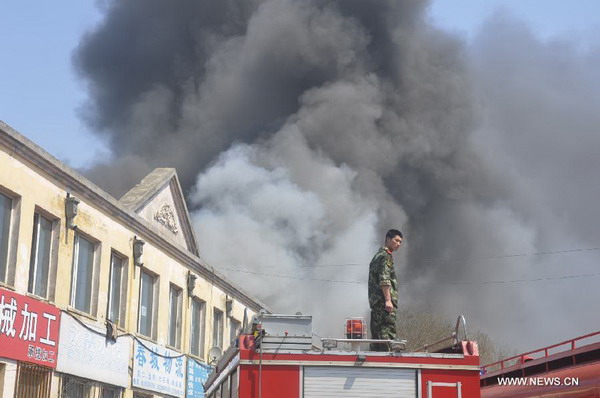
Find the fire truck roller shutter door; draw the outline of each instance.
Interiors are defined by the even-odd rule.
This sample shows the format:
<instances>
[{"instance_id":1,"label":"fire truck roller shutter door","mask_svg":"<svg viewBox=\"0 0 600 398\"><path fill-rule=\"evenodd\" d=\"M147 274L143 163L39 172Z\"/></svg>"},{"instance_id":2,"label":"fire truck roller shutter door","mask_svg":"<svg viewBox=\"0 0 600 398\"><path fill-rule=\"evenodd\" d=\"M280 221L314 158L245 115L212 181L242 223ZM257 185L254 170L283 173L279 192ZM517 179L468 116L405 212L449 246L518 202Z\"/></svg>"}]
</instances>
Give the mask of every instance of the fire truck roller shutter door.
<instances>
[{"instance_id":1,"label":"fire truck roller shutter door","mask_svg":"<svg viewBox=\"0 0 600 398\"><path fill-rule=\"evenodd\" d=\"M417 374L415 369L398 369L368 368L317 366L304 366L304 398L314 398L326 396L338 396L346 398L415 398L417 394Z\"/></svg>"}]
</instances>

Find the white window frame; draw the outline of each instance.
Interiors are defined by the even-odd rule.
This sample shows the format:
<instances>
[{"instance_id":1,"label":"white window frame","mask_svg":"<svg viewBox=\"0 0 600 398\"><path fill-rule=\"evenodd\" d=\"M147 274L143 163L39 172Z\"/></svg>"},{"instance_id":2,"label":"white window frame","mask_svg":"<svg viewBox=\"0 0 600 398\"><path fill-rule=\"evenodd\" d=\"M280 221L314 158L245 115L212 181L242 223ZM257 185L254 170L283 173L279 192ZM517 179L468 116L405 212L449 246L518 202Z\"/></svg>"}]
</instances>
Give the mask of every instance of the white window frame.
<instances>
[{"instance_id":1,"label":"white window frame","mask_svg":"<svg viewBox=\"0 0 600 398\"><path fill-rule=\"evenodd\" d=\"M56 238L58 234L58 220L44 211L36 208L34 215L29 265L28 292L33 295L47 299L52 300L54 296L52 290L55 271L55 263L57 249L56 244ZM50 237L48 257L47 274L45 282L45 295L35 289L36 281L40 267L38 260L40 237L40 218L50 222Z\"/></svg>"},{"instance_id":2,"label":"white window frame","mask_svg":"<svg viewBox=\"0 0 600 398\"><path fill-rule=\"evenodd\" d=\"M141 268L140 273L140 282L138 306L138 318L137 333L138 333L151 339L154 340L156 339L157 329L157 313L159 286L159 276L156 274ZM142 305L142 299L143 277L144 273L153 279L152 290L152 308L146 310L149 311L149 316L151 316L150 335L145 334L141 330L142 313L141 309Z\"/></svg>"},{"instance_id":3,"label":"white window frame","mask_svg":"<svg viewBox=\"0 0 600 398\"><path fill-rule=\"evenodd\" d=\"M224 319L224 312L214 306L213 311L213 347L218 347L223 349Z\"/></svg>"},{"instance_id":4,"label":"white window frame","mask_svg":"<svg viewBox=\"0 0 600 398\"><path fill-rule=\"evenodd\" d=\"M192 299L190 321L190 354L200 358L204 358L204 350L206 323L206 302L194 296ZM195 327L198 331L198 353L192 352L194 335L193 331ZM199 309L198 324L194 324L194 305L197 305Z\"/></svg>"},{"instance_id":5,"label":"white window frame","mask_svg":"<svg viewBox=\"0 0 600 398\"><path fill-rule=\"evenodd\" d=\"M183 289L173 284L170 284L169 295L169 326L168 345L177 349L181 348L182 313ZM176 312L177 313L173 314L173 295L175 295L177 302L175 303L176 307ZM173 339L172 333L173 335L172 327L175 326L175 335L174 337L175 341L171 340Z\"/></svg>"},{"instance_id":6,"label":"white window frame","mask_svg":"<svg viewBox=\"0 0 600 398\"><path fill-rule=\"evenodd\" d=\"M128 258L113 250L111 252L110 264L109 287L106 318L121 328L125 328L126 323L127 305L127 297L129 277L128 270ZM121 268L121 274L119 290L119 302L117 310L118 312L118 320L111 319L111 312L113 304L113 293L115 288L113 282L113 275L116 261Z\"/></svg>"},{"instance_id":7,"label":"white window frame","mask_svg":"<svg viewBox=\"0 0 600 398\"><path fill-rule=\"evenodd\" d=\"M97 264L99 255L100 247L99 242L90 237L79 232L76 232L74 238L74 247L73 252L72 273L70 306L70 307L76 310L93 316L96 310L97 296L97 282L98 274L97 270L98 268ZM92 244L93 247L92 252L92 265L91 286L89 286L90 304L89 312L79 308L76 308L75 303L78 292L77 291L77 279L79 267L79 263L78 259L79 255L79 239L83 239Z\"/></svg>"}]
</instances>

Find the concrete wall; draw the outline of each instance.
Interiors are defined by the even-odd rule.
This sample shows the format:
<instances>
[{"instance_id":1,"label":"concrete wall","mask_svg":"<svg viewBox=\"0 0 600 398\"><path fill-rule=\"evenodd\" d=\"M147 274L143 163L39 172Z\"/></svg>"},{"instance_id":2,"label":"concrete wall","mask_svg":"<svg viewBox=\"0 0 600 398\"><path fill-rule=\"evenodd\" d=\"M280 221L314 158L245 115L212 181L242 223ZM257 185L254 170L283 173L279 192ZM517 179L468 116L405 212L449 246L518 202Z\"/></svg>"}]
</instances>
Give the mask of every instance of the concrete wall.
<instances>
[{"instance_id":1,"label":"concrete wall","mask_svg":"<svg viewBox=\"0 0 600 398\"><path fill-rule=\"evenodd\" d=\"M17 365L16 361L11 360L7 359L0 359L0 397L14 397L14 389L16 378L17 369Z\"/></svg>"}]
</instances>

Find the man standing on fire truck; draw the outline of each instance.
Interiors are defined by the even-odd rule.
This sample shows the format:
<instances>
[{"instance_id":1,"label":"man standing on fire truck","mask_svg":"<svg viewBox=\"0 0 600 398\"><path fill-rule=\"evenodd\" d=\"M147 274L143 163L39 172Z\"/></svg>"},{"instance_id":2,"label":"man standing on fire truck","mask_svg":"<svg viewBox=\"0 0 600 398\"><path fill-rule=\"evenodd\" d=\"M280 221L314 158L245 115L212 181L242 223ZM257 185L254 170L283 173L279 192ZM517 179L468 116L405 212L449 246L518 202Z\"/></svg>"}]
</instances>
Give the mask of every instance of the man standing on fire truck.
<instances>
[{"instance_id":1,"label":"man standing on fire truck","mask_svg":"<svg viewBox=\"0 0 600 398\"><path fill-rule=\"evenodd\" d=\"M369 303L371 310L371 319L370 326L372 339L381 339L394 340L396 337L396 315L398 304L397 281L393 263L392 252L398 250L402 242L403 237L401 232L395 229L390 229L386 234L384 246L378 251L370 262L369 271L369 278L368 289ZM389 348L382 344L371 344L371 351L387 351Z\"/></svg>"}]
</instances>

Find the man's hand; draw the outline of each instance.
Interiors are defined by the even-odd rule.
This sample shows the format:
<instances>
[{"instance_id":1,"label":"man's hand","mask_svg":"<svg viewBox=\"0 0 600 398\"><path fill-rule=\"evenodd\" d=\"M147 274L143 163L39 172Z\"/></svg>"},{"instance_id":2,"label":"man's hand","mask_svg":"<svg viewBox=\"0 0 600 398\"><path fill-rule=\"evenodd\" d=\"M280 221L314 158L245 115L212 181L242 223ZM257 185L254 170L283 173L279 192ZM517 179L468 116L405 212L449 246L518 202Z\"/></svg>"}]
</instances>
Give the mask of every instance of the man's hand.
<instances>
[{"instance_id":1,"label":"man's hand","mask_svg":"<svg viewBox=\"0 0 600 398\"><path fill-rule=\"evenodd\" d=\"M385 310L388 312L392 312L394 309L393 305L391 300L387 300L385 303Z\"/></svg>"},{"instance_id":2,"label":"man's hand","mask_svg":"<svg viewBox=\"0 0 600 398\"><path fill-rule=\"evenodd\" d=\"M388 285L385 285L381 286L385 301L385 310L388 312L392 312L394 308L391 300L391 296L390 291L391 287Z\"/></svg>"}]
</instances>

